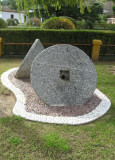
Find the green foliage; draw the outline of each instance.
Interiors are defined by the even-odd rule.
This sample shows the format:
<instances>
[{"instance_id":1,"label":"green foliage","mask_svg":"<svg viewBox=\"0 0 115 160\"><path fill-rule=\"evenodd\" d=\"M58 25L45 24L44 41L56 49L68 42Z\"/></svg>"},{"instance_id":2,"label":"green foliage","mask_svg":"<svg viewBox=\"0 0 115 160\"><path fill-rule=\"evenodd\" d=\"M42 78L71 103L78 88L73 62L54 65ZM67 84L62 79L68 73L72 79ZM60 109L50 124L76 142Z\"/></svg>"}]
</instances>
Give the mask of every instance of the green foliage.
<instances>
[{"instance_id":1,"label":"green foliage","mask_svg":"<svg viewBox=\"0 0 115 160\"><path fill-rule=\"evenodd\" d=\"M5 30L0 30L0 34L3 39L4 42L7 43L32 43L37 39L39 38L42 43L59 43L78 44L92 44L92 40L95 39L97 39L102 40L103 44L114 44L115 42L115 32L113 31L96 31L90 30L92 31L82 30L77 31L75 30L45 30L41 29L37 30L33 29L32 30L26 29L28 30L23 29L17 30L11 30L3 29ZM3 48L4 50L4 56L5 54L10 55L16 55L16 54L20 55L24 55L27 53L31 46L29 45L8 45ZM105 55L108 54L114 55L115 53L113 48L111 47L101 47L101 55ZM92 46L77 46L83 50L90 56L92 51ZM47 46L46 46L44 47L49 47Z\"/></svg>"},{"instance_id":2,"label":"green foliage","mask_svg":"<svg viewBox=\"0 0 115 160\"><path fill-rule=\"evenodd\" d=\"M62 16L66 16L74 18L72 19L77 19L81 16L82 16L80 12L80 8L76 5L72 5L74 6L62 6L60 9L56 10L56 15L57 17Z\"/></svg>"},{"instance_id":3,"label":"green foliage","mask_svg":"<svg viewBox=\"0 0 115 160\"><path fill-rule=\"evenodd\" d=\"M66 140L62 138L60 138L60 136L56 133L49 133L46 135L44 135L43 140L44 140L44 144L45 148L52 150L55 152L57 151L66 152L69 150L69 146Z\"/></svg>"},{"instance_id":4,"label":"green foliage","mask_svg":"<svg viewBox=\"0 0 115 160\"><path fill-rule=\"evenodd\" d=\"M86 21L84 20L80 20L82 21L76 21L76 25L77 23L76 28L76 29L80 29L79 30L87 28L86 27Z\"/></svg>"},{"instance_id":5,"label":"green foliage","mask_svg":"<svg viewBox=\"0 0 115 160\"><path fill-rule=\"evenodd\" d=\"M14 22L15 20L15 24L19 24L18 18L17 20L15 17Z\"/></svg>"},{"instance_id":6,"label":"green foliage","mask_svg":"<svg viewBox=\"0 0 115 160\"><path fill-rule=\"evenodd\" d=\"M2 5L8 6L9 4L9 0L2 0L1 2L1 6Z\"/></svg>"},{"instance_id":7,"label":"green foliage","mask_svg":"<svg viewBox=\"0 0 115 160\"><path fill-rule=\"evenodd\" d=\"M85 6L84 11L84 13L82 14L80 13L80 9L79 7L74 5L75 6L62 6L59 11L59 8L56 12L56 16L68 16L73 18L77 20L81 20L83 19L89 23L90 20L93 24L97 19L98 21L98 16L103 13L103 9L100 3L91 3L90 8L90 13Z\"/></svg>"},{"instance_id":8,"label":"green foliage","mask_svg":"<svg viewBox=\"0 0 115 160\"><path fill-rule=\"evenodd\" d=\"M83 4L85 3L88 9L89 7L89 3L88 5L87 0L75 0L77 1L73 0L50 0L46 1L42 0L36 0L34 1L30 0L32 1L28 0L16 0L19 11L21 9L25 10L26 13L29 12L30 9L33 9L35 12L36 8L39 8L40 11L43 7L46 11L48 11L48 7L51 6L55 8L56 9L60 9L63 5L66 6L71 6L78 5L80 8L80 12L83 13L84 11L84 6Z\"/></svg>"},{"instance_id":9,"label":"green foliage","mask_svg":"<svg viewBox=\"0 0 115 160\"><path fill-rule=\"evenodd\" d=\"M6 22L1 18L0 19L0 28L6 28L7 26Z\"/></svg>"},{"instance_id":10,"label":"green foliage","mask_svg":"<svg viewBox=\"0 0 115 160\"><path fill-rule=\"evenodd\" d=\"M16 22L19 20L10 18L6 20L7 25L10 26L15 26L19 23Z\"/></svg>"},{"instance_id":11,"label":"green foliage","mask_svg":"<svg viewBox=\"0 0 115 160\"><path fill-rule=\"evenodd\" d=\"M13 117L8 117L0 118L0 123L4 125L8 125L7 124L9 125L13 123L17 123L15 124L23 122L23 118L19 116L11 116ZM11 62L7 60L7 64L8 66ZM4 69L6 67L4 64ZM19 61L16 62L19 64ZM5 63L6 63L6 62L5 61ZM15 65L16 65L16 64L15 63ZM1 68L2 68L2 67L1 66Z\"/></svg>"},{"instance_id":12,"label":"green foliage","mask_svg":"<svg viewBox=\"0 0 115 160\"><path fill-rule=\"evenodd\" d=\"M3 5L7 6L11 9L17 9L16 0L2 0L1 3Z\"/></svg>"},{"instance_id":13,"label":"green foliage","mask_svg":"<svg viewBox=\"0 0 115 160\"><path fill-rule=\"evenodd\" d=\"M44 8L38 9L40 8L36 8L34 12L30 12L28 15L29 18L35 17L39 17L42 18L43 22L45 19L49 19L50 17L54 17L55 15L55 8L51 6L48 7L48 13Z\"/></svg>"},{"instance_id":14,"label":"green foliage","mask_svg":"<svg viewBox=\"0 0 115 160\"><path fill-rule=\"evenodd\" d=\"M95 23L94 25L95 27L93 28L98 29L103 29L108 30L115 31L115 24L108 24L107 22L103 21L100 23Z\"/></svg>"},{"instance_id":15,"label":"green foliage","mask_svg":"<svg viewBox=\"0 0 115 160\"><path fill-rule=\"evenodd\" d=\"M9 8L12 9L17 9L17 7L16 0L8 0L9 2Z\"/></svg>"},{"instance_id":16,"label":"green foliage","mask_svg":"<svg viewBox=\"0 0 115 160\"><path fill-rule=\"evenodd\" d=\"M100 23L106 22L107 20L107 15L105 14L99 14L97 22Z\"/></svg>"},{"instance_id":17,"label":"green foliage","mask_svg":"<svg viewBox=\"0 0 115 160\"><path fill-rule=\"evenodd\" d=\"M109 26L106 22L102 22L102 27L106 30L110 29L111 31L112 29L109 28Z\"/></svg>"},{"instance_id":18,"label":"green foliage","mask_svg":"<svg viewBox=\"0 0 115 160\"><path fill-rule=\"evenodd\" d=\"M89 29L93 29L94 28L94 24L91 20L87 20L85 26L85 28Z\"/></svg>"},{"instance_id":19,"label":"green foliage","mask_svg":"<svg viewBox=\"0 0 115 160\"><path fill-rule=\"evenodd\" d=\"M115 14L115 6L112 6L113 13Z\"/></svg>"},{"instance_id":20,"label":"green foliage","mask_svg":"<svg viewBox=\"0 0 115 160\"><path fill-rule=\"evenodd\" d=\"M76 28L77 25L75 19L67 16L61 16L62 18L66 18L72 21Z\"/></svg>"},{"instance_id":21,"label":"green foliage","mask_svg":"<svg viewBox=\"0 0 115 160\"><path fill-rule=\"evenodd\" d=\"M115 24L109 24L109 29L113 31L115 31Z\"/></svg>"},{"instance_id":22,"label":"green foliage","mask_svg":"<svg viewBox=\"0 0 115 160\"><path fill-rule=\"evenodd\" d=\"M74 24L70 19L63 17L53 17L49 19L45 21L44 21L41 27L43 29L75 29L75 25Z\"/></svg>"},{"instance_id":23,"label":"green foliage","mask_svg":"<svg viewBox=\"0 0 115 160\"><path fill-rule=\"evenodd\" d=\"M39 18L35 17L34 18L30 18L28 22L26 23L27 27L28 25L35 26L36 26L40 27L41 25L41 20Z\"/></svg>"},{"instance_id":24,"label":"green foliage","mask_svg":"<svg viewBox=\"0 0 115 160\"><path fill-rule=\"evenodd\" d=\"M9 138L10 142L11 143L15 145L19 145L21 141L20 138L16 137L12 137L12 136Z\"/></svg>"},{"instance_id":25,"label":"green foliage","mask_svg":"<svg viewBox=\"0 0 115 160\"><path fill-rule=\"evenodd\" d=\"M103 28L104 29L106 30L109 29L109 24L108 26L107 22L103 21L102 20L101 25Z\"/></svg>"}]
</instances>

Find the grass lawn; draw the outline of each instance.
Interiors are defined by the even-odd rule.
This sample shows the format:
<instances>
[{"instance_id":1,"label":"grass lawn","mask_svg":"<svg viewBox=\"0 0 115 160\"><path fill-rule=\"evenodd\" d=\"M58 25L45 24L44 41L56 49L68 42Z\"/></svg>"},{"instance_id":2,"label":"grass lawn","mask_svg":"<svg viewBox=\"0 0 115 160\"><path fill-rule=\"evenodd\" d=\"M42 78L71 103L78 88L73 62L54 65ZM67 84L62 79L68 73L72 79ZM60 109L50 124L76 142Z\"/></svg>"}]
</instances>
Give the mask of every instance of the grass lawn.
<instances>
[{"instance_id":1,"label":"grass lawn","mask_svg":"<svg viewBox=\"0 0 115 160\"><path fill-rule=\"evenodd\" d=\"M55 124L51 124L36 122L32 122L19 117L15 116L0 118L0 160L115 160L115 149L114 151L115 144L115 75L110 72L110 68L115 64L115 62L96 62L95 65L97 71L98 79L97 88L101 90L111 101L112 105L109 111L102 117L95 121L88 124L77 126L59 125ZM0 59L0 75L5 71L11 68L16 67L20 65L21 61L20 59ZM8 89L2 86L0 81L0 95L2 96L3 92Z\"/></svg>"}]
</instances>

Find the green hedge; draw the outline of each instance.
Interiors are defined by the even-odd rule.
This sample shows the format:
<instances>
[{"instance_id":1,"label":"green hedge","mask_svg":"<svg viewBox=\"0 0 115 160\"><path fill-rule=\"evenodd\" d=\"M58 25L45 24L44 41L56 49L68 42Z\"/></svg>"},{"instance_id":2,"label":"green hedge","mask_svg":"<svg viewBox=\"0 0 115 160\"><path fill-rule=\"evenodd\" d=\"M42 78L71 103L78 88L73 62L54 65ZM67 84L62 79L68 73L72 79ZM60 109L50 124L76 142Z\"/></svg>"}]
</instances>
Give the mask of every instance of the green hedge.
<instances>
[{"instance_id":1,"label":"green hedge","mask_svg":"<svg viewBox=\"0 0 115 160\"><path fill-rule=\"evenodd\" d=\"M115 31L104 31L82 30L78 31L74 30L51 30L28 30L11 30L3 29L5 30L0 30L0 37L2 37L4 42L7 43L32 43L36 40L34 39L41 39L39 40L43 43L63 43L82 44L92 44L92 40L95 39L97 39L102 40L103 44L115 44ZM31 46L26 46L28 45L22 46L18 46L20 45L14 46L7 45L9 46L4 45L4 54L11 55L11 54L16 55L25 55ZM114 53L115 47L105 47L103 46L102 45L100 54L103 55L115 55L115 51ZM90 56L91 54L92 46L77 46L82 49ZM47 47L46 45L45 47Z\"/></svg>"}]
</instances>

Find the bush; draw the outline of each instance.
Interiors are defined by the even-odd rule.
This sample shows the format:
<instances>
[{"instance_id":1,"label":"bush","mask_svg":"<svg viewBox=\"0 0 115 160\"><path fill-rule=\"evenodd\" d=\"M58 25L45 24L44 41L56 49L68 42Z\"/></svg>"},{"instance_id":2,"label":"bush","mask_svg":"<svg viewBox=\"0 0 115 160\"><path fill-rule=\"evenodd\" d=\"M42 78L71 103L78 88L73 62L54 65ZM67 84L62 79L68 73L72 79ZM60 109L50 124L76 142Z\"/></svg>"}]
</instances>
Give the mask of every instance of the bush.
<instances>
[{"instance_id":1,"label":"bush","mask_svg":"<svg viewBox=\"0 0 115 160\"><path fill-rule=\"evenodd\" d=\"M67 16L61 16L59 17L66 18L72 21L76 28L77 25L75 19L72 18Z\"/></svg>"},{"instance_id":2,"label":"bush","mask_svg":"<svg viewBox=\"0 0 115 160\"><path fill-rule=\"evenodd\" d=\"M17 25L17 21L16 23L15 19L12 19L10 18L6 20L7 25L10 26L16 26Z\"/></svg>"},{"instance_id":3,"label":"bush","mask_svg":"<svg viewBox=\"0 0 115 160\"><path fill-rule=\"evenodd\" d=\"M115 31L115 24L109 24L109 30Z\"/></svg>"},{"instance_id":4,"label":"bush","mask_svg":"<svg viewBox=\"0 0 115 160\"><path fill-rule=\"evenodd\" d=\"M108 30L109 28L108 24L106 23L108 22L102 21L101 23L101 27L102 26L104 30Z\"/></svg>"},{"instance_id":5,"label":"bush","mask_svg":"<svg viewBox=\"0 0 115 160\"><path fill-rule=\"evenodd\" d=\"M100 14L98 17L98 19L97 23L102 23L107 22L107 15L105 14Z\"/></svg>"},{"instance_id":6,"label":"bush","mask_svg":"<svg viewBox=\"0 0 115 160\"><path fill-rule=\"evenodd\" d=\"M80 20L82 21L76 21L77 27L76 25L76 29L82 30L80 29L85 29L86 25L86 21L84 20Z\"/></svg>"},{"instance_id":7,"label":"bush","mask_svg":"<svg viewBox=\"0 0 115 160\"><path fill-rule=\"evenodd\" d=\"M41 20L39 18L35 17L34 18L30 18L28 22L26 23L27 27L29 25L36 26L40 27L41 25Z\"/></svg>"},{"instance_id":8,"label":"bush","mask_svg":"<svg viewBox=\"0 0 115 160\"><path fill-rule=\"evenodd\" d=\"M6 28L7 26L6 22L1 18L0 19L0 28Z\"/></svg>"},{"instance_id":9,"label":"bush","mask_svg":"<svg viewBox=\"0 0 115 160\"><path fill-rule=\"evenodd\" d=\"M86 29L93 29L94 27L94 25L92 21L88 20L87 19L85 26Z\"/></svg>"},{"instance_id":10,"label":"bush","mask_svg":"<svg viewBox=\"0 0 115 160\"><path fill-rule=\"evenodd\" d=\"M18 26L19 22L18 19L14 18L16 19L14 19L16 25L17 24Z\"/></svg>"},{"instance_id":11,"label":"bush","mask_svg":"<svg viewBox=\"0 0 115 160\"><path fill-rule=\"evenodd\" d=\"M95 23L95 29L102 29L100 30L104 29L102 30L108 30L115 31L115 24L109 24L103 21L102 23Z\"/></svg>"},{"instance_id":12,"label":"bush","mask_svg":"<svg viewBox=\"0 0 115 160\"><path fill-rule=\"evenodd\" d=\"M92 44L92 40L95 39L97 39L102 40L103 44L114 44L115 42L115 31L95 31L91 30L91 31L82 30L78 31L74 30L45 30L41 29L24 30L26 29L7 30L3 29L5 30L0 31L0 35L3 39L5 44L6 43L32 43L36 40L34 39L41 39L39 40L43 43L62 43L67 44L65 43L74 44ZM29 45L8 45L4 47L4 55L17 55L24 55L27 53L31 46ZM101 46L101 49L100 54L103 55L115 55L114 48L115 47L109 47ZM81 46L76 46L83 50L90 56L92 51L92 46L90 46L84 45L86 46L79 45ZM49 46L45 46L43 47L47 47Z\"/></svg>"},{"instance_id":13,"label":"bush","mask_svg":"<svg viewBox=\"0 0 115 160\"><path fill-rule=\"evenodd\" d=\"M75 25L74 24L70 19L61 17L53 17L45 21L43 22L45 23L43 23L41 28L44 29L75 29Z\"/></svg>"}]
</instances>

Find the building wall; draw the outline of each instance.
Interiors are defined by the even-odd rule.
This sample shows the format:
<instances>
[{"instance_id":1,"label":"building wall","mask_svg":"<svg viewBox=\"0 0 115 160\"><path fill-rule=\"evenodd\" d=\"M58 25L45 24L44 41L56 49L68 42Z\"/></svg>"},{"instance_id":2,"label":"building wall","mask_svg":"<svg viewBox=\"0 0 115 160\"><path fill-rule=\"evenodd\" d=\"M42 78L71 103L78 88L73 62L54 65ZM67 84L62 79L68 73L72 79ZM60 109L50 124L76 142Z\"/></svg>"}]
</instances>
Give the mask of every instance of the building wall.
<instances>
[{"instance_id":1,"label":"building wall","mask_svg":"<svg viewBox=\"0 0 115 160\"><path fill-rule=\"evenodd\" d=\"M0 17L6 21L7 19L11 18L11 15L14 15L14 18L19 19L17 20L21 23L24 23L24 14L22 13L18 14L20 13L10 12L6 12L2 11Z\"/></svg>"},{"instance_id":2,"label":"building wall","mask_svg":"<svg viewBox=\"0 0 115 160\"><path fill-rule=\"evenodd\" d=\"M115 18L107 18L107 23L110 24L115 24Z\"/></svg>"}]
</instances>

